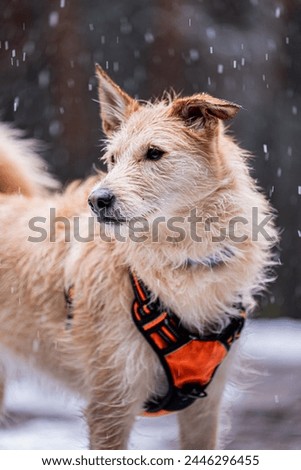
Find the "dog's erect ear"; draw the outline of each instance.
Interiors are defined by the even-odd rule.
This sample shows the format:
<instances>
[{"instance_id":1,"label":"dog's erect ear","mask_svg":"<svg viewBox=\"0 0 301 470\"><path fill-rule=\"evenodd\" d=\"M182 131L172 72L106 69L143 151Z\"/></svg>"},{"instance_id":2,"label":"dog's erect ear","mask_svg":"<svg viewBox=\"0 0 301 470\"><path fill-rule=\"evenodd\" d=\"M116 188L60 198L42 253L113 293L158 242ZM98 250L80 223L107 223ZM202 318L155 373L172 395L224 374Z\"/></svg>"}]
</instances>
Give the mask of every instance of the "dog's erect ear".
<instances>
[{"instance_id":1,"label":"dog's erect ear","mask_svg":"<svg viewBox=\"0 0 301 470\"><path fill-rule=\"evenodd\" d=\"M128 95L116 84L113 81L97 63L95 67L98 83L98 90L100 106L100 113L104 132L108 135L110 135L119 128L123 121L128 117L130 113L138 109L139 105L137 101L133 99Z\"/></svg>"},{"instance_id":2,"label":"dog's erect ear","mask_svg":"<svg viewBox=\"0 0 301 470\"><path fill-rule=\"evenodd\" d=\"M212 125L216 124L218 119L225 120L233 118L239 110L240 106L234 103L219 99L204 93L202 94L196 95L186 98L178 98L173 102L171 110L172 115L175 115L184 120L187 125L195 129L205 128L207 126L212 127Z\"/></svg>"}]
</instances>

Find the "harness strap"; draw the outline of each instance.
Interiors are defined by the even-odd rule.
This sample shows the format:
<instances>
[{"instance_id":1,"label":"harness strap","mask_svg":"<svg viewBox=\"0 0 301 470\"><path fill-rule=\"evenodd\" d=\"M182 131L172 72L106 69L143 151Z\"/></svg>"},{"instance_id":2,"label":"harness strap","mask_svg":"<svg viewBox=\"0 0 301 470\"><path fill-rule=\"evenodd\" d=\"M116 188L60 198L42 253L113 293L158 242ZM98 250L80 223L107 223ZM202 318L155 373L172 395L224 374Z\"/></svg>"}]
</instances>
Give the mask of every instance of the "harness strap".
<instances>
[{"instance_id":1,"label":"harness strap","mask_svg":"<svg viewBox=\"0 0 301 470\"><path fill-rule=\"evenodd\" d=\"M71 328L74 315L73 314L73 306L74 292L74 288L72 284L68 289L64 291L65 302L66 308L66 319L65 326L67 330Z\"/></svg>"},{"instance_id":2,"label":"harness strap","mask_svg":"<svg viewBox=\"0 0 301 470\"><path fill-rule=\"evenodd\" d=\"M145 285L134 273L130 272L130 277L135 297L132 306L132 316L135 324L157 355L167 376L168 384L168 391L164 397L153 397L145 403L144 407L146 415L156 416L162 414L181 410L192 404L195 400L206 396L206 389L210 383L218 367L225 358L232 344L239 336L244 324L246 314L245 310L241 304L234 306L239 312L239 316L231 318L229 323L220 334L194 335L183 326L176 314L164 308L159 299L152 301L152 294Z\"/></svg>"}]
</instances>

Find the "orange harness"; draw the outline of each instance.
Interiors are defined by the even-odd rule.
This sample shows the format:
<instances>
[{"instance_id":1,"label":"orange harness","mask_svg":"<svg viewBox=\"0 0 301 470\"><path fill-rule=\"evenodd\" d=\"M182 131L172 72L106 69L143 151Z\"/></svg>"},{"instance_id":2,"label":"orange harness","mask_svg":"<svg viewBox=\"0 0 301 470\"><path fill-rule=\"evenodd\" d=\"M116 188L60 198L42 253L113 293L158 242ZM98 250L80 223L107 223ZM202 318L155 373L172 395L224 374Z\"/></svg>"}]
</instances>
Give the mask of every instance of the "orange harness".
<instances>
[{"instance_id":1,"label":"orange harness","mask_svg":"<svg viewBox=\"0 0 301 470\"><path fill-rule=\"evenodd\" d=\"M244 324L246 314L245 310L241 304L235 306L239 313L238 317L230 317L230 322L220 334L195 335L188 331L181 323L179 318L171 311L164 308L159 299L152 301L152 294L144 284L136 275L130 272L130 277L135 297L132 306L132 316L135 324L157 355L162 365L168 380L168 391L165 396L153 397L144 404L144 416L157 416L184 409L190 405L198 398L207 397L206 389L211 382L218 367L225 358L232 344L239 336ZM65 293L65 299L67 312L66 321L66 329L71 329L73 320L73 307L74 289L71 285Z\"/></svg>"},{"instance_id":2,"label":"orange harness","mask_svg":"<svg viewBox=\"0 0 301 470\"><path fill-rule=\"evenodd\" d=\"M194 335L184 328L176 314L163 307L159 299L152 301L152 294L140 279L134 273L130 273L131 282L133 287L135 297L132 307L132 317L137 327L156 353L165 371L168 381L168 393L162 397L153 397L144 404L144 414L148 416L156 416L183 409L190 405L198 398L207 396L206 389L212 380L217 368L225 358L232 344L239 336L244 324L246 312L241 304L234 306L239 312L238 316L230 317L230 322L220 334Z\"/></svg>"}]
</instances>

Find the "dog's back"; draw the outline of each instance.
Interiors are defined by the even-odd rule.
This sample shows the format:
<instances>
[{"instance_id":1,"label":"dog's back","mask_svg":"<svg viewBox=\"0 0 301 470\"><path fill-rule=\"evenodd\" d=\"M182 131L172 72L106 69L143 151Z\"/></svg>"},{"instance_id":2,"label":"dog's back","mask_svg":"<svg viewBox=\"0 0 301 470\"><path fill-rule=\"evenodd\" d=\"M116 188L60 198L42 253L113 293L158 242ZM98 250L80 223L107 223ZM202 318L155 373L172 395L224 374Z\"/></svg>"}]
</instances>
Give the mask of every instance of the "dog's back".
<instances>
[{"instance_id":1,"label":"dog's back","mask_svg":"<svg viewBox=\"0 0 301 470\"><path fill-rule=\"evenodd\" d=\"M22 139L22 133L2 123L0 126L0 193L12 194L13 193L18 193L28 197L36 196L44 194L47 190L58 188L59 184L47 172L46 165L41 158L37 155L36 150L37 145L34 141L27 139Z\"/></svg>"}]
</instances>

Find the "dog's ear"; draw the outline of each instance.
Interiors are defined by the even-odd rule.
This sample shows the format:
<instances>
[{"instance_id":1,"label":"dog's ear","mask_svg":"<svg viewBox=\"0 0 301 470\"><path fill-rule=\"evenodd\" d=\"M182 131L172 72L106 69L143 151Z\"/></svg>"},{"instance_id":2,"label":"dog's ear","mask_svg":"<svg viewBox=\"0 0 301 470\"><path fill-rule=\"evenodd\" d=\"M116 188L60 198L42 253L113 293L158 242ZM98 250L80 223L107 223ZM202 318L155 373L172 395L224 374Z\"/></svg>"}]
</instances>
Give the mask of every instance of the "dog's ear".
<instances>
[{"instance_id":1,"label":"dog's ear","mask_svg":"<svg viewBox=\"0 0 301 470\"><path fill-rule=\"evenodd\" d=\"M219 99L204 93L185 98L178 98L172 103L171 114L177 116L184 120L187 125L188 126L196 130L203 128L209 127L211 128L215 126L219 119L224 120L231 119L236 115L240 108L240 106L234 103Z\"/></svg>"},{"instance_id":2,"label":"dog's ear","mask_svg":"<svg viewBox=\"0 0 301 470\"><path fill-rule=\"evenodd\" d=\"M108 135L110 135L119 128L123 121L128 117L130 113L138 109L139 105L138 102L125 93L106 73L97 63L95 67L98 83L98 93L100 105L100 113L104 132Z\"/></svg>"}]
</instances>

